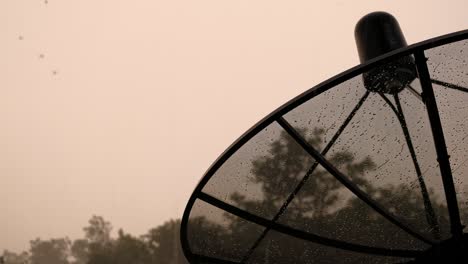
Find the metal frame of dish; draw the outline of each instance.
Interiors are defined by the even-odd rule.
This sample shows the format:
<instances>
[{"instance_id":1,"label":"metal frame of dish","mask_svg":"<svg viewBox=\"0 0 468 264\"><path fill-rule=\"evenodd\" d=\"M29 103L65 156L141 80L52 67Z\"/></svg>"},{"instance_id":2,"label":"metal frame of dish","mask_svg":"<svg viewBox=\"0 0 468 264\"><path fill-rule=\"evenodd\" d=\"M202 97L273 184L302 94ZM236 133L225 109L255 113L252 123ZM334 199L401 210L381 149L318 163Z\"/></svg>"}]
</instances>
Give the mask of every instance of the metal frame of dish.
<instances>
[{"instance_id":1,"label":"metal frame of dish","mask_svg":"<svg viewBox=\"0 0 468 264\"><path fill-rule=\"evenodd\" d=\"M272 220L253 214L224 202L202 191L203 188L217 170L240 148L255 135L275 121L310 154L316 160L315 167L319 164L323 167L347 188L368 205L388 220L414 237L436 248L441 244L448 244L452 245L457 241L468 240L461 224L455 189L451 172L450 164L441 123L432 86L432 83L467 92L467 88L431 79L427 66L424 51L433 48L463 40L468 39L468 30L463 30L424 41L390 52L341 73L323 82L299 95L277 109L263 119L246 132L228 148L212 165L198 184L190 198L184 212L181 224L180 238L185 256L191 263L243 263L270 229L298 238L328 246L356 252L377 255L421 259L426 255L426 251L406 250L399 250L367 246L331 239L287 226L276 221L290 201L297 193L307 179L302 179L297 188L291 193L283 206ZM403 56L413 56L423 92L421 95L409 86L408 89L424 102L426 106L433 136L449 213L452 237L449 243L442 243L430 238L411 228L401 219L389 212L361 190L325 158L325 154L370 93L365 94L336 133L330 144L321 152L314 149L283 117L288 112L312 98L358 75ZM195 254L190 249L187 233L189 215L197 198L243 219L265 227L265 231L240 262L236 262ZM399 111L391 103L387 101L394 112ZM399 118L400 123L405 121Z\"/></svg>"}]
</instances>

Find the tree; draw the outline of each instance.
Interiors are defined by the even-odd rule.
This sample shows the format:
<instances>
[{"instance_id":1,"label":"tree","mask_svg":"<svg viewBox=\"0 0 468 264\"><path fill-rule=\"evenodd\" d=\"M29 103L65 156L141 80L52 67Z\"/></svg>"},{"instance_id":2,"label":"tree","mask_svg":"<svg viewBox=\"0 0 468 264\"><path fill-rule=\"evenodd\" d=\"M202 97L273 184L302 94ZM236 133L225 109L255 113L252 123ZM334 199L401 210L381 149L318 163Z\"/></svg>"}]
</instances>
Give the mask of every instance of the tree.
<instances>
[{"instance_id":1,"label":"tree","mask_svg":"<svg viewBox=\"0 0 468 264\"><path fill-rule=\"evenodd\" d=\"M72 259L72 264L87 264L88 260L89 250L89 241L85 239L78 239L73 242L73 243L71 247L71 253L73 260Z\"/></svg>"},{"instance_id":2,"label":"tree","mask_svg":"<svg viewBox=\"0 0 468 264\"><path fill-rule=\"evenodd\" d=\"M117 239L104 244L91 243L90 252L89 252L87 264L125 264L129 263L138 264L151 264L151 255L146 245L143 241L128 234L125 234L123 230L119 230Z\"/></svg>"},{"instance_id":3,"label":"tree","mask_svg":"<svg viewBox=\"0 0 468 264\"><path fill-rule=\"evenodd\" d=\"M344 233L337 231L347 226L355 227L359 223L365 224L364 220L370 219L368 212L354 214L350 213L345 217L338 217L339 213L351 205L354 197L344 186L329 173L314 161L308 153L304 151L302 147L284 131L277 140L270 143L268 154L257 158L252 161L253 183L261 185L263 199L254 201L239 193L235 193L230 197L240 207L254 213L257 208L263 208L264 214L272 218L284 203L287 196L303 177L307 174L308 180L301 190L290 203L279 220L281 223L327 237L336 238ZM255 254L251 257L258 262L264 262L266 257L274 263L281 263L290 262L305 263L310 262L313 256L327 254L331 255L330 260L334 261L339 254L329 254L329 249L298 239L293 239L275 232L270 232L264 243L259 244L256 252L265 252L265 254ZM339 166L348 177L359 187L366 190L372 190L371 186L367 180L360 176L366 171L375 169L375 165L369 157L357 161L350 152L340 151L326 157L330 162ZM305 129L299 129L300 135L308 135L305 140L316 149L323 149L322 142L324 129L314 129L311 134ZM245 231L250 225L234 220L229 228L236 230L242 229L244 234L255 233L252 231ZM348 220L347 224L339 223L338 219ZM350 212L355 213L359 208L355 206ZM361 219L353 219L353 216L362 216ZM245 241L255 241L255 239L248 239Z\"/></svg>"},{"instance_id":4,"label":"tree","mask_svg":"<svg viewBox=\"0 0 468 264\"><path fill-rule=\"evenodd\" d=\"M308 180L297 194L277 221L283 224L320 236L362 245L393 249L422 250L426 249L427 245L416 239L390 222L357 197L326 170L315 162L287 133L283 131L278 140L270 142L267 154L254 158L251 162L252 183L261 187L261 194L249 195L238 192L232 194L229 199L235 206L270 219L274 217L294 187L307 174ZM376 258L313 243L284 235L271 230L260 243L255 245L255 251L249 250L259 236L260 227L226 213L223 220L213 218L211 228L218 231L208 232L208 236L196 237L226 248L226 250L200 250L208 255L230 260L236 260L250 252L249 261L256 263L309 263L313 261L319 261L359 263L377 259ZM417 189L403 184L397 185L375 186L364 175L375 170L376 166L370 157L365 157L359 160L348 150L335 150L325 157L359 188L393 214L398 210L415 229L426 231L430 234L428 226L426 222L421 194ZM299 133L316 149L323 149L323 129L316 129L309 131L299 128ZM442 204L434 202L435 211L441 211L445 209ZM377 260L382 263L399 261L397 259L386 258ZM442 223L448 223L446 217L440 216L438 220ZM219 221L224 225L215 224Z\"/></svg>"},{"instance_id":5,"label":"tree","mask_svg":"<svg viewBox=\"0 0 468 264\"><path fill-rule=\"evenodd\" d=\"M111 239L110 234L112 230L112 226L110 222L104 220L104 218L100 216L93 215L91 219L87 222L89 222L89 226L88 226L83 229L84 230L86 239L91 243L95 243L104 244L109 243Z\"/></svg>"},{"instance_id":6,"label":"tree","mask_svg":"<svg viewBox=\"0 0 468 264\"><path fill-rule=\"evenodd\" d=\"M306 151L283 130L279 139L270 143L269 155L259 157L252 161L252 172L254 176L253 183L261 183L263 198L261 204L257 202L247 201L245 196L235 192L231 198L244 208L252 210L256 207L268 208L269 212L265 212L266 215L275 215L291 190L291 186L296 186L299 180L307 174L311 174L307 184L293 201L289 208L289 213L295 217L302 215L311 218L317 218L325 216L338 205L340 198L344 198L341 191L344 186L320 166L316 167L313 171L309 171L314 161ZM331 163L340 165L348 176L360 187L364 189L369 188L369 182L360 176L364 171L374 169L375 165L369 157L357 162L351 153L342 150L327 158ZM306 139L310 145L317 149L321 149L322 140L324 129L314 129L312 134L305 129L298 129L302 135L309 135Z\"/></svg>"},{"instance_id":7,"label":"tree","mask_svg":"<svg viewBox=\"0 0 468 264\"><path fill-rule=\"evenodd\" d=\"M19 254L5 250L2 257L0 257L0 264L25 264L29 263L29 255L27 252L23 252Z\"/></svg>"},{"instance_id":8,"label":"tree","mask_svg":"<svg viewBox=\"0 0 468 264\"><path fill-rule=\"evenodd\" d=\"M70 245L70 240L67 238L62 238L46 240L42 240L38 238L35 240L30 241L30 252L31 256L30 258L31 264L68 264L69 249Z\"/></svg>"},{"instance_id":9,"label":"tree","mask_svg":"<svg viewBox=\"0 0 468 264\"><path fill-rule=\"evenodd\" d=\"M151 257L149 249L143 240L124 233L123 230L119 230L119 236L117 240L114 245L113 258L113 263L118 264L134 263L135 264L147 264L151 263Z\"/></svg>"},{"instance_id":10,"label":"tree","mask_svg":"<svg viewBox=\"0 0 468 264\"><path fill-rule=\"evenodd\" d=\"M187 263L182 251L180 243L180 228L181 220L170 220L159 226L155 228L150 229L147 234L143 235L142 238L145 242L152 256L153 263L181 264Z\"/></svg>"},{"instance_id":11,"label":"tree","mask_svg":"<svg viewBox=\"0 0 468 264\"><path fill-rule=\"evenodd\" d=\"M124 232L123 230L118 230L118 237L114 239L110 235L113 226L101 216L93 216L89 221L89 225L83 229L85 233L85 239L79 239L74 241L71 247L71 254L73 258L71 263L76 264L125 264L129 263L136 264L185 264L187 263L181 249L179 236L180 220L171 220L159 226L148 231L148 233L140 237L136 237Z\"/></svg>"}]
</instances>

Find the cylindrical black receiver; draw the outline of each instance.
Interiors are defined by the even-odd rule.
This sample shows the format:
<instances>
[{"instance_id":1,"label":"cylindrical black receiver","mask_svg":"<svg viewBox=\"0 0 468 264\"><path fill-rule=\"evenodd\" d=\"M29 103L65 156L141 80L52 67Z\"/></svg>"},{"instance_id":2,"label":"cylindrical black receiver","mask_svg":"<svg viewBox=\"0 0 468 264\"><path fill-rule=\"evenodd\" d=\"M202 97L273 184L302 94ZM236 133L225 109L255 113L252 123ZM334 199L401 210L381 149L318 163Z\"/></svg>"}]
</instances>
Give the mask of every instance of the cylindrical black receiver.
<instances>
[{"instance_id":1,"label":"cylindrical black receiver","mask_svg":"<svg viewBox=\"0 0 468 264\"><path fill-rule=\"evenodd\" d=\"M355 30L355 39L361 63L363 63L371 59L396 49L406 47L407 44L398 22L392 15L384 12L373 12L360 19L356 25Z\"/></svg>"},{"instance_id":2,"label":"cylindrical black receiver","mask_svg":"<svg viewBox=\"0 0 468 264\"><path fill-rule=\"evenodd\" d=\"M394 50L406 47L407 43L396 19L390 14L383 12L373 12L360 19L355 28L355 38L361 64L369 60ZM377 67L363 74L364 84L367 89L374 92L380 92L394 94L400 92L407 85L413 81L416 76L416 72L414 64L414 60L412 56L405 56L390 62L382 66Z\"/></svg>"}]
</instances>

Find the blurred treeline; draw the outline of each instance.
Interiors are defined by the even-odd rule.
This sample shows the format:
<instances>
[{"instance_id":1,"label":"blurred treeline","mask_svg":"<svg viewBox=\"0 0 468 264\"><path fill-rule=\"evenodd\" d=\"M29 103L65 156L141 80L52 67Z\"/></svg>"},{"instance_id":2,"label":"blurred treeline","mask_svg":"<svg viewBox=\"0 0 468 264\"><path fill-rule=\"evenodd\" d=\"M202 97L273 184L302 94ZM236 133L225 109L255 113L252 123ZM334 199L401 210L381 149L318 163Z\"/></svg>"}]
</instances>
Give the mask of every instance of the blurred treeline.
<instances>
[{"instance_id":1,"label":"blurred treeline","mask_svg":"<svg viewBox=\"0 0 468 264\"><path fill-rule=\"evenodd\" d=\"M203 191L245 211L307 233L362 246L395 250L424 251L431 247L428 243L407 233L377 212L355 195L318 163L292 138L283 131L276 140L272 140L266 145L267 153L259 156L249 157L237 157L226 172L214 175L220 179ZM187 241L194 258L206 257L243 263L264 263L273 264L296 263L404 263L411 259L363 254L322 245L270 230L230 214L198 199L188 219ZM4 263L11 264L173 264L187 263L181 249L179 236L180 220L172 220L150 230L145 234L137 237L119 230L116 238L111 237L112 225L101 216L93 216L84 229L84 238L72 241L67 238L44 240L38 239L31 241L29 252L18 253L4 252ZM431 188L425 192L430 199L425 200L415 174L412 170L407 172L400 167L401 158L391 165L388 173L380 174L379 166L370 155L362 155L345 146L331 151L326 156L329 162L335 166L365 194L420 235L433 240L443 240L450 237L448 213L443 198ZM298 129L310 145L317 149L324 150L324 129L309 130ZM293 190L302 179L303 185L281 214L277 214ZM468 219L467 203L461 203L461 219ZM242 170L244 162L249 164L248 170ZM240 185L233 184L235 176ZM460 195L459 199L466 201L466 197ZM259 188L242 188L247 185ZM242 172L239 177L235 172ZM200 263L207 263L205 258Z\"/></svg>"},{"instance_id":2,"label":"blurred treeline","mask_svg":"<svg viewBox=\"0 0 468 264\"><path fill-rule=\"evenodd\" d=\"M3 251L3 258L0 263L11 264L130 264L184 264L188 263L183 255L179 238L180 220L171 220L157 227L151 229L145 234L140 236L136 236L126 233L120 229L116 238L111 237L112 225L101 216L92 216L87 226L83 228L84 234L84 238L72 240L66 237L43 240L39 238L30 241L30 247L29 251L18 253L7 251Z\"/></svg>"}]
</instances>

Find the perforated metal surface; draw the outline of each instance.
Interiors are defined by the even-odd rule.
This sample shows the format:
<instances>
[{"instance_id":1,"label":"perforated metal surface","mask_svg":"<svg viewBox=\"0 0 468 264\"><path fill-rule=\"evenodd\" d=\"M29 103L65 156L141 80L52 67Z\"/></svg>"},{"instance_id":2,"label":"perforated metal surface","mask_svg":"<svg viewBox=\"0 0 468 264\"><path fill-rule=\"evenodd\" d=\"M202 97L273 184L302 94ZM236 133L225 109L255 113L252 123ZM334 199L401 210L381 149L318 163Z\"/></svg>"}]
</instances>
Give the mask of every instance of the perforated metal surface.
<instances>
[{"instance_id":1,"label":"perforated metal surface","mask_svg":"<svg viewBox=\"0 0 468 264\"><path fill-rule=\"evenodd\" d=\"M423 42L389 53L341 74L307 91L269 115L240 138L210 168L191 196L183 217L181 237L186 256L193 263L397 263L413 260L442 241L461 234L453 208L459 213L462 224L468 223L468 157L468 124L468 70L468 31L463 31ZM362 75L372 69L390 64L404 56L413 56L419 76L397 95L364 88ZM427 89L433 89L443 131L442 135L435 132L432 111L437 110L429 101ZM456 193L451 193L447 188L447 174L453 174ZM442 155L439 147L445 141L450 160ZM429 70L429 78L423 73L425 68ZM421 58L422 53L428 58L427 62ZM459 203L453 203L455 195Z\"/></svg>"}]
</instances>

